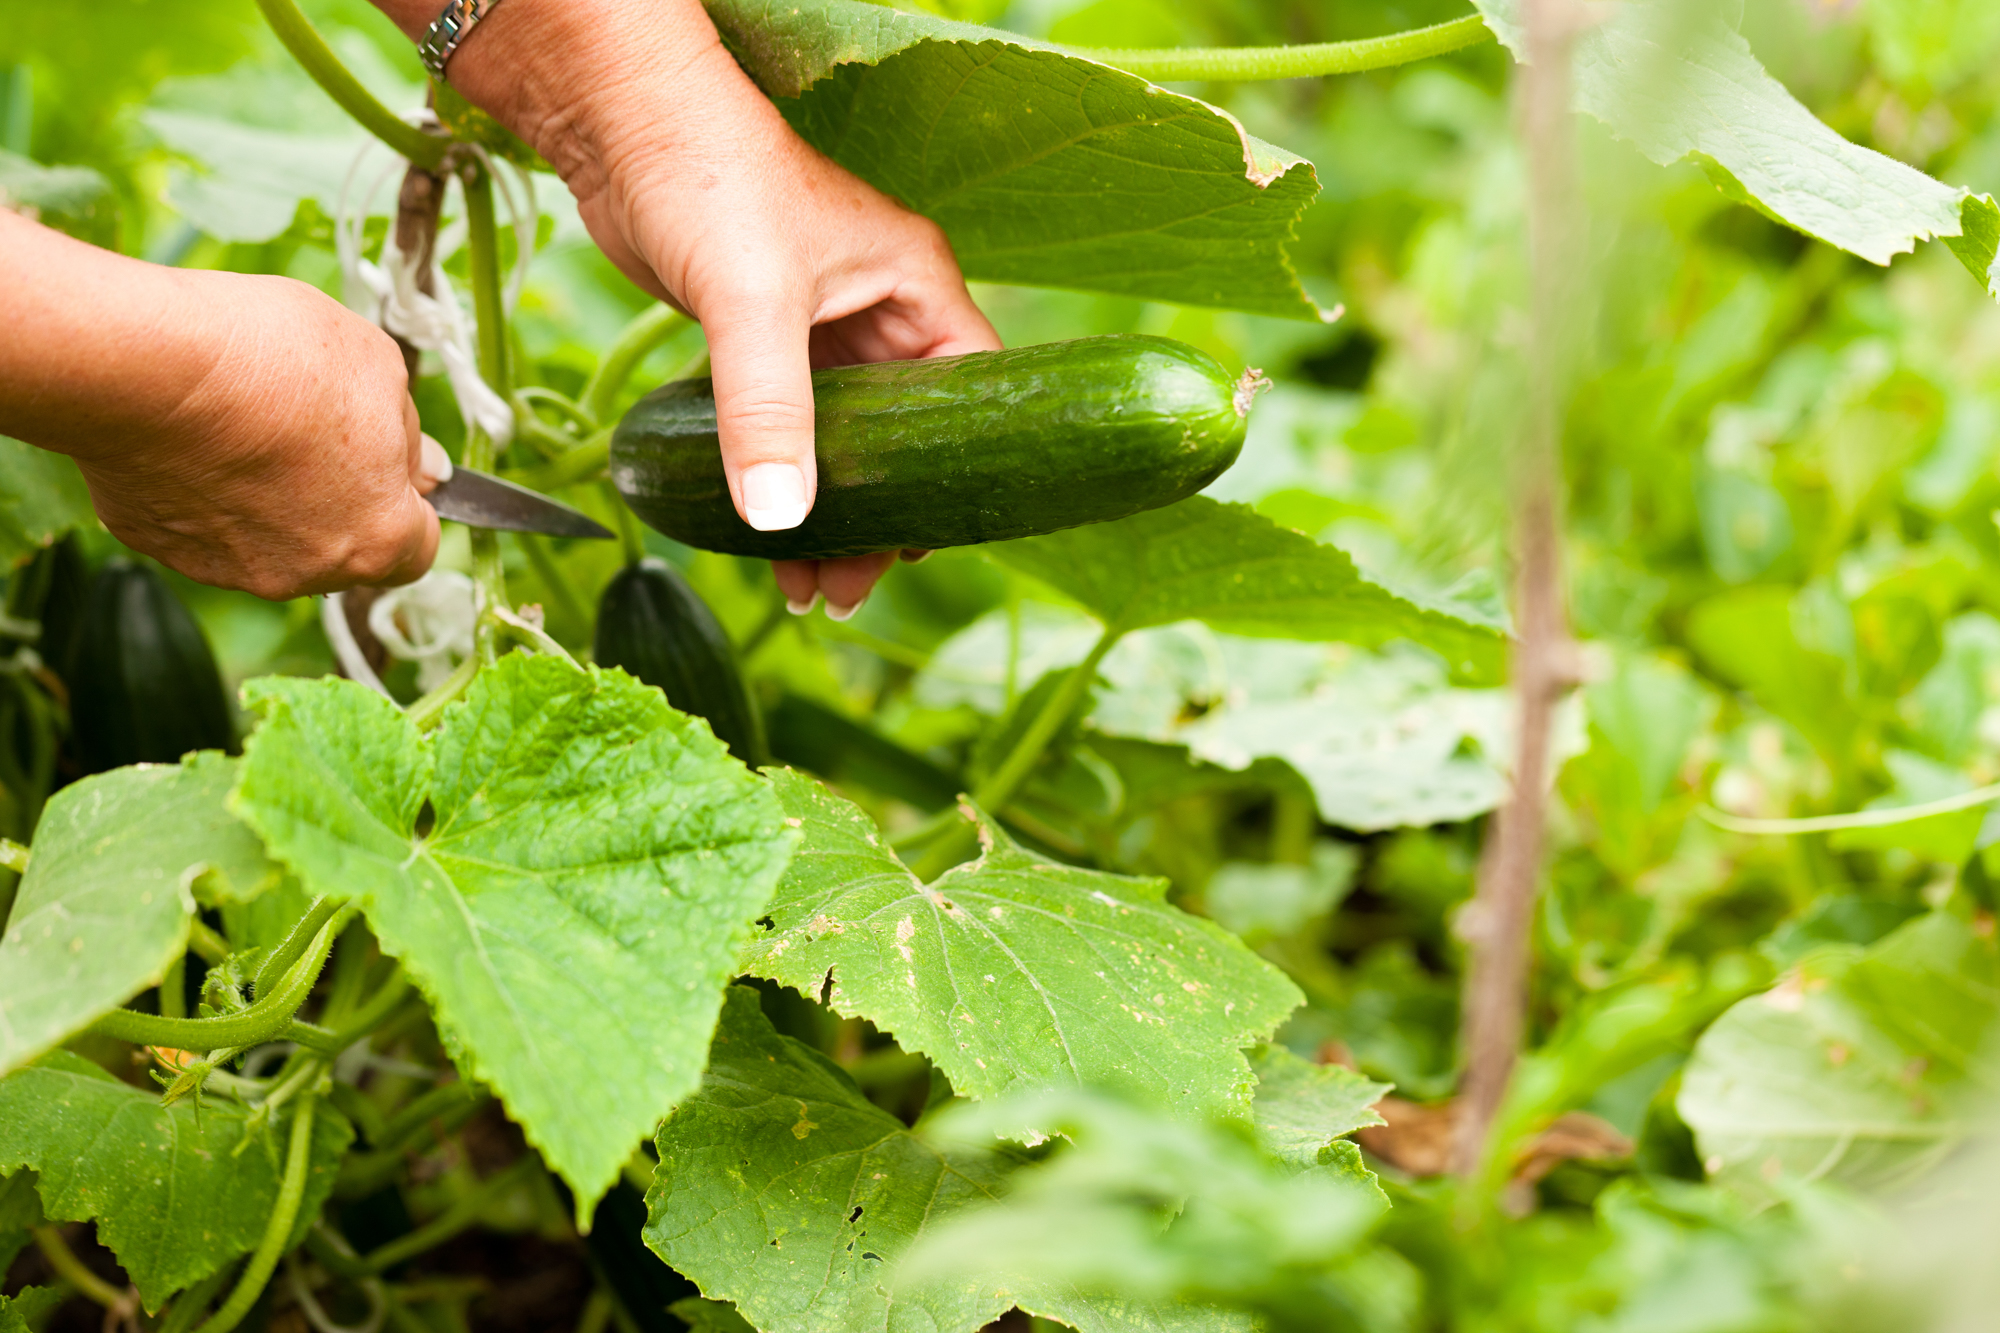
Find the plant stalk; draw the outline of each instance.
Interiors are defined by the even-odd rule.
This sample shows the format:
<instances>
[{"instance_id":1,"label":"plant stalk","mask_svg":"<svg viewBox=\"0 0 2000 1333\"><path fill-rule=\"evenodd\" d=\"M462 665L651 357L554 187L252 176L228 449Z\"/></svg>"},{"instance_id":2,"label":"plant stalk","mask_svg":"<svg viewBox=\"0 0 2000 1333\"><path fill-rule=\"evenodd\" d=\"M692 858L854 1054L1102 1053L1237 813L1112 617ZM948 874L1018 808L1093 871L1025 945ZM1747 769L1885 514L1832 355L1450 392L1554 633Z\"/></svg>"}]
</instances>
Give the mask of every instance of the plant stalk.
<instances>
[{"instance_id":1,"label":"plant stalk","mask_svg":"<svg viewBox=\"0 0 2000 1333\"><path fill-rule=\"evenodd\" d=\"M116 1008L91 1024L90 1031L129 1042L192 1051L210 1051L228 1047L245 1047L283 1038L321 1049L333 1035L295 1020L294 1015L309 994L333 940L344 920L338 915L321 927L310 951L292 966L270 993L238 1013L206 1018L171 1018Z\"/></svg>"},{"instance_id":2,"label":"plant stalk","mask_svg":"<svg viewBox=\"0 0 2000 1333\"><path fill-rule=\"evenodd\" d=\"M1530 60L1520 68L1520 116L1529 162L1528 238L1532 292L1528 405L1516 478L1515 536L1520 624L1514 663L1519 728L1511 797L1491 820L1474 902L1461 927L1470 949L1463 993L1462 1040L1467 1061L1454 1142L1454 1168L1466 1180L1495 1178L1488 1163L1510 1153L1512 1145L1493 1141L1491 1130L1515 1072L1526 1024L1533 924L1544 851L1548 791L1553 775L1552 726L1556 705L1575 681L1574 655L1564 618L1560 543L1561 439L1569 376L1568 334L1578 238L1569 58L1581 24L1575 0L1525 0Z\"/></svg>"},{"instance_id":3,"label":"plant stalk","mask_svg":"<svg viewBox=\"0 0 2000 1333\"><path fill-rule=\"evenodd\" d=\"M1494 39L1481 16L1475 14L1429 27L1355 41L1268 47L1139 49L1064 47L1066 53L1096 61L1155 82L1202 81L1243 82L1350 74L1393 67L1439 55Z\"/></svg>"},{"instance_id":4,"label":"plant stalk","mask_svg":"<svg viewBox=\"0 0 2000 1333\"><path fill-rule=\"evenodd\" d=\"M619 394L644 358L675 335L690 322L687 316L662 302L648 309L628 323L602 357L580 394L580 404L596 424L603 424L610 414Z\"/></svg>"},{"instance_id":5,"label":"plant stalk","mask_svg":"<svg viewBox=\"0 0 2000 1333\"><path fill-rule=\"evenodd\" d=\"M305 1190L317 1096L309 1092L299 1100L290 1129L284 1173L276 1201L262 1237L227 1300L199 1328L196 1333L229 1333L249 1312L260 1297L289 1242Z\"/></svg>"},{"instance_id":6,"label":"plant stalk","mask_svg":"<svg viewBox=\"0 0 2000 1333\"><path fill-rule=\"evenodd\" d=\"M57 1277L69 1284L81 1295L109 1311L130 1314L136 1306L131 1294L116 1288L85 1265L70 1248L57 1228L51 1224L34 1227L31 1233L37 1247Z\"/></svg>"},{"instance_id":7,"label":"plant stalk","mask_svg":"<svg viewBox=\"0 0 2000 1333\"><path fill-rule=\"evenodd\" d=\"M276 36L312 78L347 114L391 149L420 166L435 169L443 160L450 141L428 134L402 120L382 104L347 70L293 0L256 0L259 8Z\"/></svg>"},{"instance_id":8,"label":"plant stalk","mask_svg":"<svg viewBox=\"0 0 2000 1333\"><path fill-rule=\"evenodd\" d=\"M0 838L0 868L24 874L29 866L31 853L28 847L7 838Z\"/></svg>"},{"instance_id":9,"label":"plant stalk","mask_svg":"<svg viewBox=\"0 0 2000 1333\"><path fill-rule=\"evenodd\" d=\"M1075 667L1047 701L998 768L977 786L970 797L974 806L997 817L1029 775L1061 727L1068 721L1095 677L1099 664L1125 633L1119 626L1108 626L1082 663ZM962 824L935 843L917 861L912 870L926 883L963 861L975 844L975 831L969 824Z\"/></svg>"},{"instance_id":10,"label":"plant stalk","mask_svg":"<svg viewBox=\"0 0 2000 1333\"><path fill-rule=\"evenodd\" d=\"M531 1152L488 1179L454 1203L436 1218L408 1234L386 1243L362 1257L361 1263L371 1275L377 1275L446 1241L482 1220L497 1199L527 1178L540 1164Z\"/></svg>"},{"instance_id":11,"label":"plant stalk","mask_svg":"<svg viewBox=\"0 0 2000 1333\"><path fill-rule=\"evenodd\" d=\"M468 263L477 332L477 356L481 378L505 400L512 397L496 216L491 175L482 162L471 158L459 170L466 212ZM470 534L473 579L479 591L481 612L508 606L498 533L489 529L473 528ZM480 428L469 431L464 450L465 466L492 473L496 462L495 442ZM486 662L495 657L495 624L482 614L473 661Z\"/></svg>"}]
</instances>

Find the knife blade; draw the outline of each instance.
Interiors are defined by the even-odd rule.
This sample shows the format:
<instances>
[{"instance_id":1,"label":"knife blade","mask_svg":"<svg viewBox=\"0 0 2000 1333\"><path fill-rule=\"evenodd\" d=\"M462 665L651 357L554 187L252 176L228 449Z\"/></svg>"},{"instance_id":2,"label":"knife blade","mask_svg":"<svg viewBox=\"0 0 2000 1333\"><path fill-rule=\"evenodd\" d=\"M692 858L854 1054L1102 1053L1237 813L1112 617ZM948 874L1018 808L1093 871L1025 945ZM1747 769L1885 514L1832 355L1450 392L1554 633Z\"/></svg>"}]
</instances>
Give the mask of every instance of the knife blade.
<instances>
[{"instance_id":1,"label":"knife blade","mask_svg":"<svg viewBox=\"0 0 2000 1333\"><path fill-rule=\"evenodd\" d=\"M578 510L508 480L460 466L454 468L451 476L437 484L427 497L440 517L481 528L580 538L613 539L617 535Z\"/></svg>"}]
</instances>

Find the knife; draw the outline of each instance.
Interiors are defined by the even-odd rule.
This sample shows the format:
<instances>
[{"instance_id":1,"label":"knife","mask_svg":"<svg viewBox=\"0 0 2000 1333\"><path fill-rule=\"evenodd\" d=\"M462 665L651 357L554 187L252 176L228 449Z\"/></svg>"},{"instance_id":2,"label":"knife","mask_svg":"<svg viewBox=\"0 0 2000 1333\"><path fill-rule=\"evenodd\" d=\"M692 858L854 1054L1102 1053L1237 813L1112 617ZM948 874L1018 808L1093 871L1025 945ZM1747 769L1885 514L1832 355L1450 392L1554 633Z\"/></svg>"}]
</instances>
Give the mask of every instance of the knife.
<instances>
[{"instance_id":1,"label":"knife","mask_svg":"<svg viewBox=\"0 0 2000 1333\"><path fill-rule=\"evenodd\" d=\"M616 534L579 511L542 494L499 477L458 466L426 496L440 517L481 528L580 538L615 539Z\"/></svg>"}]
</instances>

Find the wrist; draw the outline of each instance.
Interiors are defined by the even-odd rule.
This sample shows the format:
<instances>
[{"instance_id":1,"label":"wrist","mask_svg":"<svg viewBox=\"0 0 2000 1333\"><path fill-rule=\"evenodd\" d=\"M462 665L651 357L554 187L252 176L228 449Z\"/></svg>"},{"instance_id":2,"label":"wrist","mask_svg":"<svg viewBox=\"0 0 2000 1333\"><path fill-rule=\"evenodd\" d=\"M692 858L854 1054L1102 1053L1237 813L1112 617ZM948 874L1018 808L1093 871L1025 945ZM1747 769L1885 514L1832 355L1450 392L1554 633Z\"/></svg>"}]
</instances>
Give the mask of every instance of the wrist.
<instances>
[{"instance_id":1,"label":"wrist","mask_svg":"<svg viewBox=\"0 0 2000 1333\"><path fill-rule=\"evenodd\" d=\"M500 121L545 157L580 194L594 188L631 134L641 135L653 145L675 136L681 112L751 100L769 106L729 56L699 0L506 0L493 6L452 57L446 75L456 91ZM409 36L419 40L442 7L441 0L376 0ZM664 85L672 89L672 102L664 106L658 92Z\"/></svg>"}]
</instances>

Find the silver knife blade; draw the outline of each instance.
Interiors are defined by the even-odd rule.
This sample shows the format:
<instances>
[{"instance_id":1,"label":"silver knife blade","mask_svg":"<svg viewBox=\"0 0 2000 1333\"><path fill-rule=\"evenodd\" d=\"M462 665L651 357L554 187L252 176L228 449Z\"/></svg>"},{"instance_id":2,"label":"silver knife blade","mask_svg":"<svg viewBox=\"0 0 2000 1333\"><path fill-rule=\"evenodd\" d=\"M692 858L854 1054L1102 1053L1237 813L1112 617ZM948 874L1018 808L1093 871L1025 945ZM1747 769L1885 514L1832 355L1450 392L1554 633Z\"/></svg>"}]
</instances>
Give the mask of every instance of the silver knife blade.
<instances>
[{"instance_id":1,"label":"silver knife blade","mask_svg":"<svg viewBox=\"0 0 2000 1333\"><path fill-rule=\"evenodd\" d=\"M427 497L440 517L476 527L577 538L614 539L616 534L577 510L530 489L483 472L457 466L450 478L437 484Z\"/></svg>"}]
</instances>

